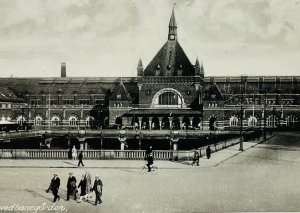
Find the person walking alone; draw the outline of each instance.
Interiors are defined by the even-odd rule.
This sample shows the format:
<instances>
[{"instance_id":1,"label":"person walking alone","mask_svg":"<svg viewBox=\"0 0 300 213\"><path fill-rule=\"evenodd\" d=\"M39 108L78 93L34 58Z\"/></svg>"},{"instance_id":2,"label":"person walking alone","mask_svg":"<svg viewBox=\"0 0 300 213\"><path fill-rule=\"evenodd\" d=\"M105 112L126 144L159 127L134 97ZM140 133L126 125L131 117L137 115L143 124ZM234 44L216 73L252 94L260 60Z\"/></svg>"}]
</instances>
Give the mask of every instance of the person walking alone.
<instances>
[{"instance_id":1,"label":"person walking alone","mask_svg":"<svg viewBox=\"0 0 300 213\"><path fill-rule=\"evenodd\" d=\"M103 201L101 199L102 194L103 190L103 186L102 182L99 177L99 175L96 175L95 178L94 184L92 190L96 191L95 192L96 197L95 200L95 205L99 204L98 203L98 201L100 205Z\"/></svg>"},{"instance_id":2,"label":"person walking alone","mask_svg":"<svg viewBox=\"0 0 300 213\"><path fill-rule=\"evenodd\" d=\"M199 154L197 150L195 148L194 151L194 155L192 165L193 167L196 162L197 167L198 165L199 167Z\"/></svg>"},{"instance_id":3,"label":"person walking alone","mask_svg":"<svg viewBox=\"0 0 300 213\"><path fill-rule=\"evenodd\" d=\"M209 145L206 150L206 153L207 159L210 159L211 155L211 150Z\"/></svg>"},{"instance_id":4,"label":"person walking alone","mask_svg":"<svg viewBox=\"0 0 300 213\"><path fill-rule=\"evenodd\" d=\"M55 173L53 178L51 180L50 185L46 191L48 194L49 190L51 190L54 197L53 202L57 202L55 201L60 199L60 196L58 196L58 192L60 185L60 179L59 179L57 174Z\"/></svg>"},{"instance_id":5,"label":"person walking alone","mask_svg":"<svg viewBox=\"0 0 300 213\"><path fill-rule=\"evenodd\" d=\"M83 158L83 151L80 151L79 155L78 156L79 161L78 164L78 168L80 165L80 163L83 167L84 165L82 160Z\"/></svg>"},{"instance_id":6,"label":"person walking alone","mask_svg":"<svg viewBox=\"0 0 300 213\"><path fill-rule=\"evenodd\" d=\"M147 150L146 149L145 156L146 161L147 159L147 164L146 164L148 168L148 172L151 172L151 167L153 164L153 154L152 147L151 144Z\"/></svg>"}]
</instances>

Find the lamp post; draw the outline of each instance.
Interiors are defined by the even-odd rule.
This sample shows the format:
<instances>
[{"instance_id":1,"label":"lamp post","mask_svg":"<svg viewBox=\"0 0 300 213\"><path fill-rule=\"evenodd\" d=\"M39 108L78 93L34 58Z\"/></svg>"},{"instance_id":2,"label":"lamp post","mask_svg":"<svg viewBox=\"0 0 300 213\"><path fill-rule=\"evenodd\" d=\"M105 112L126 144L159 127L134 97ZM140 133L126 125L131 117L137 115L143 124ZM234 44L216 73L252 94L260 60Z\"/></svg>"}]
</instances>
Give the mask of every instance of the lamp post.
<instances>
[{"instance_id":1,"label":"lamp post","mask_svg":"<svg viewBox=\"0 0 300 213\"><path fill-rule=\"evenodd\" d=\"M244 141L243 134L243 116L244 118L243 113L244 115L243 109L244 111L243 102L245 89L246 77L247 76L241 76L241 83L240 81L241 85L240 84L241 88L241 96L240 100L241 104L240 107L241 105L240 112L240 146L239 151L244 151L243 146L243 139Z\"/></svg>"},{"instance_id":2,"label":"lamp post","mask_svg":"<svg viewBox=\"0 0 300 213\"><path fill-rule=\"evenodd\" d=\"M265 94L264 103L264 114L262 115L264 115L263 119L264 123L263 128L263 138L265 141L266 137L266 87L264 93Z\"/></svg>"},{"instance_id":3,"label":"lamp post","mask_svg":"<svg viewBox=\"0 0 300 213\"><path fill-rule=\"evenodd\" d=\"M276 109L273 105L272 116L273 114L273 120L272 127L271 136L272 134L272 133L274 130L276 126L275 121L276 123L275 111L276 113Z\"/></svg>"}]
</instances>

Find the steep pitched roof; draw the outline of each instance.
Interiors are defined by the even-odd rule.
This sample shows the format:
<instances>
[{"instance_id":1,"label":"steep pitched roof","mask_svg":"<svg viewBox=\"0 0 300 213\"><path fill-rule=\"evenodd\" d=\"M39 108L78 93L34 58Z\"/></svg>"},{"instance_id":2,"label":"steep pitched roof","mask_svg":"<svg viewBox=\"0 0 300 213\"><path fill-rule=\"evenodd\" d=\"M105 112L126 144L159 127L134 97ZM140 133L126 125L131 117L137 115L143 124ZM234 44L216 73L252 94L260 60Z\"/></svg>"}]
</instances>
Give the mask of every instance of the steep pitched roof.
<instances>
[{"instance_id":1,"label":"steep pitched roof","mask_svg":"<svg viewBox=\"0 0 300 213\"><path fill-rule=\"evenodd\" d=\"M24 102L24 99L20 98L15 95L13 91L6 87L0 87L0 102Z\"/></svg>"},{"instance_id":2,"label":"steep pitched roof","mask_svg":"<svg viewBox=\"0 0 300 213\"><path fill-rule=\"evenodd\" d=\"M214 83L212 84L207 85L204 91L204 100L209 100L220 101L224 100L223 96L218 86Z\"/></svg>"},{"instance_id":3,"label":"steep pitched roof","mask_svg":"<svg viewBox=\"0 0 300 213\"><path fill-rule=\"evenodd\" d=\"M116 100L125 101L129 101L131 98L127 90L127 89L123 83L124 82L121 82L113 89L112 94L110 97L110 100Z\"/></svg>"},{"instance_id":4,"label":"steep pitched roof","mask_svg":"<svg viewBox=\"0 0 300 213\"><path fill-rule=\"evenodd\" d=\"M145 77L146 76L154 76L158 65L160 66L160 76L166 76L166 74L169 68L171 71L171 76L177 76L177 71L182 68L182 75L185 76L194 76L195 74L194 68L177 40L173 40L173 41L168 40L159 51L146 68L144 72Z\"/></svg>"}]
</instances>

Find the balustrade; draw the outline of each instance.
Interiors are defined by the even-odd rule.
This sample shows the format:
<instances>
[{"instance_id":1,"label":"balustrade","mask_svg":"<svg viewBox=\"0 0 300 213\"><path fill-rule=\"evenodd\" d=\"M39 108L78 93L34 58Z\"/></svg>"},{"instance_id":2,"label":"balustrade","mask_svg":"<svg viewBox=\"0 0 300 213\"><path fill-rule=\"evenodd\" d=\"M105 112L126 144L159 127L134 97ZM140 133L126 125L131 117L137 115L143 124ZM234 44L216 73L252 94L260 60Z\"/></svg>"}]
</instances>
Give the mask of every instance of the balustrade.
<instances>
[{"instance_id":1,"label":"balustrade","mask_svg":"<svg viewBox=\"0 0 300 213\"><path fill-rule=\"evenodd\" d=\"M0 158L4 158L11 159L13 158L18 159L68 159L68 154L69 150L40 149L2 149L0 152ZM139 150L83 150L84 159L120 159L143 160L145 156L145 151ZM173 157L178 157L178 159L184 159L189 160L193 158L193 151L189 150L190 151L176 150L178 151L168 150L153 150L153 156L155 160L167 160L175 158ZM211 145L212 152L216 152L225 148L239 143L239 138L224 141ZM198 148L201 157L205 156L207 146Z\"/></svg>"}]
</instances>

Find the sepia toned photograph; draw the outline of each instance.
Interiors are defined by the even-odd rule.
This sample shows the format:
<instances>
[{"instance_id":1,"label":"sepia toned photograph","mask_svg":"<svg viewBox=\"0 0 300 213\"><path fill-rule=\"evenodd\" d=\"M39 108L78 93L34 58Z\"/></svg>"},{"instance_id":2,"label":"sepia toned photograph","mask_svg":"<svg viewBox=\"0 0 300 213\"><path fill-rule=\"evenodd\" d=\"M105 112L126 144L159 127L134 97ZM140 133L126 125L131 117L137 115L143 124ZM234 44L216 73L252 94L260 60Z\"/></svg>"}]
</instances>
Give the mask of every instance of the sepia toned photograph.
<instances>
[{"instance_id":1,"label":"sepia toned photograph","mask_svg":"<svg viewBox=\"0 0 300 213\"><path fill-rule=\"evenodd\" d=\"M0 0L0 212L51 212L166 213L210 212L300 212L300 30L300 0L80 0Z\"/></svg>"}]
</instances>

